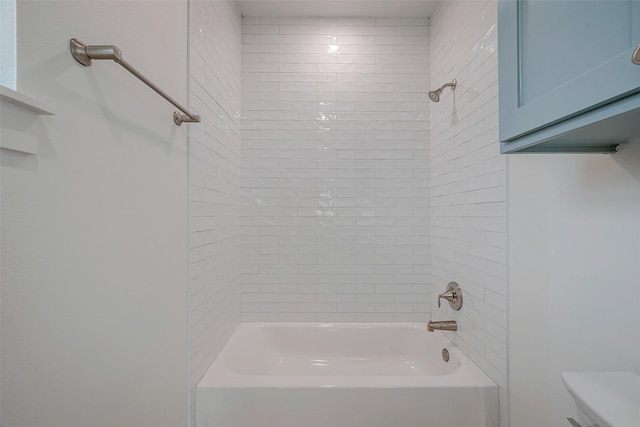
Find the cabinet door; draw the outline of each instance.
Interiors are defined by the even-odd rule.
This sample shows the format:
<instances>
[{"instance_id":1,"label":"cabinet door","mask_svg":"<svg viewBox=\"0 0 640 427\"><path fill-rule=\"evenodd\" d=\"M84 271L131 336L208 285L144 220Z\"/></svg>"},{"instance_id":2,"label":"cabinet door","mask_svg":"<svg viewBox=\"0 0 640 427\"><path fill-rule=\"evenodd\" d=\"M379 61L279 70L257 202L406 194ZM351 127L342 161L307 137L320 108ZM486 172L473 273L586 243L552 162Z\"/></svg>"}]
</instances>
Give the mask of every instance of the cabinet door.
<instances>
[{"instance_id":1,"label":"cabinet door","mask_svg":"<svg viewBox=\"0 0 640 427\"><path fill-rule=\"evenodd\" d=\"M508 141L606 104L640 91L640 66L632 63L632 53L640 43L640 0L501 0L499 6L500 140Z\"/></svg>"}]
</instances>

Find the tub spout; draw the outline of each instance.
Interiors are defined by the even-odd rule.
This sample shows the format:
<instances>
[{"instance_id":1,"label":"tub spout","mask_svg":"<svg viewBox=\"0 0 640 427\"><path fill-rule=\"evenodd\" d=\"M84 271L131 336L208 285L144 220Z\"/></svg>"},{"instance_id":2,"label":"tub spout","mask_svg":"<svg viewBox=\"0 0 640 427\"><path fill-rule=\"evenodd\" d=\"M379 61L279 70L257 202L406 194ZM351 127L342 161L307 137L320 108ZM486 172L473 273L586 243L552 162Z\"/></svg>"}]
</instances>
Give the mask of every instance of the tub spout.
<instances>
[{"instance_id":1,"label":"tub spout","mask_svg":"<svg viewBox=\"0 0 640 427\"><path fill-rule=\"evenodd\" d=\"M426 329L430 332L434 332L436 330L457 331L457 324L455 320L450 320L446 321L429 321Z\"/></svg>"}]
</instances>

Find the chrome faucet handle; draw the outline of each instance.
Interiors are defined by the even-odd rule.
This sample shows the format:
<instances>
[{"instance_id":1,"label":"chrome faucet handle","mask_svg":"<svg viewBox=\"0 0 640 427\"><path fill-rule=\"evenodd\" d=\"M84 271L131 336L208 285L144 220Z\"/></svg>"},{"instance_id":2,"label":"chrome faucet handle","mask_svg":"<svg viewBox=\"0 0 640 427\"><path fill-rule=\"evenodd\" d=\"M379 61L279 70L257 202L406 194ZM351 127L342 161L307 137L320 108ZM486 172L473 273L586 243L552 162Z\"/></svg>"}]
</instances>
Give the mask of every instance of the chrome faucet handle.
<instances>
[{"instance_id":1,"label":"chrome faucet handle","mask_svg":"<svg viewBox=\"0 0 640 427\"><path fill-rule=\"evenodd\" d=\"M453 292L451 291L447 291L443 293L438 295L438 306L440 309L441 305L441 299L445 299L451 303L455 298L455 296Z\"/></svg>"},{"instance_id":2,"label":"chrome faucet handle","mask_svg":"<svg viewBox=\"0 0 640 427\"><path fill-rule=\"evenodd\" d=\"M446 291L443 293L438 295L438 307L441 307L441 299L444 299L448 301L450 306L455 310L460 310L462 306L462 292L459 286L456 282L450 282L447 286Z\"/></svg>"}]
</instances>

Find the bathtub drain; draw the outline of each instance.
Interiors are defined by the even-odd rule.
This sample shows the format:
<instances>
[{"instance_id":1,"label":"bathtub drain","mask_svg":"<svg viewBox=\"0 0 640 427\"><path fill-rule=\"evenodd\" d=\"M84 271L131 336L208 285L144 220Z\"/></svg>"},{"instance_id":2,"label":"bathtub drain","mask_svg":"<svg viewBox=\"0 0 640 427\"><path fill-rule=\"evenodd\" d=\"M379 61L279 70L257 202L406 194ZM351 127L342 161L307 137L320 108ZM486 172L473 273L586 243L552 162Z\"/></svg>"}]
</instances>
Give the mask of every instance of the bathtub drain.
<instances>
[{"instance_id":1,"label":"bathtub drain","mask_svg":"<svg viewBox=\"0 0 640 427\"><path fill-rule=\"evenodd\" d=\"M448 362L449 360L449 353L447 349L445 348L443 348L442 353L442 357L445 362Z\"/></svg>"}]
</instances>

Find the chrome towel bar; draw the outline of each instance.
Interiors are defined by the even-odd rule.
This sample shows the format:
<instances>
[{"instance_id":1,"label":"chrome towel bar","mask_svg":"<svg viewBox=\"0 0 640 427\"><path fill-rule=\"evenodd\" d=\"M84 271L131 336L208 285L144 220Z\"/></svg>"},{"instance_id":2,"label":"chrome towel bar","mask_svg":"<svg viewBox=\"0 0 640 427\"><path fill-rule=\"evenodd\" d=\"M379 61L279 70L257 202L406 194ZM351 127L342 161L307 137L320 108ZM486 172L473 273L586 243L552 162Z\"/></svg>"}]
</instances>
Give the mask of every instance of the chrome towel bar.
<instances>
[{"instance_id":1,"label":"chrome towel bar","mask_svg":"<svg viewBox=\"0 0 640 427\"><path fill-rule=\"evenodd\" d=\"M70 41L70 50L71 54L76 61L85 66L90 66L93 60L112 60L120 65L180 110L180 112L174 112L173 117L175 123L179 126L183 123L200 122L201 120L200 116L191 113L185 108L141 74L136 69L130 65L122 58L122 54L119 48L113 45L87 45L77 39L73 38Z\"/></svg>"}]
</instances>

